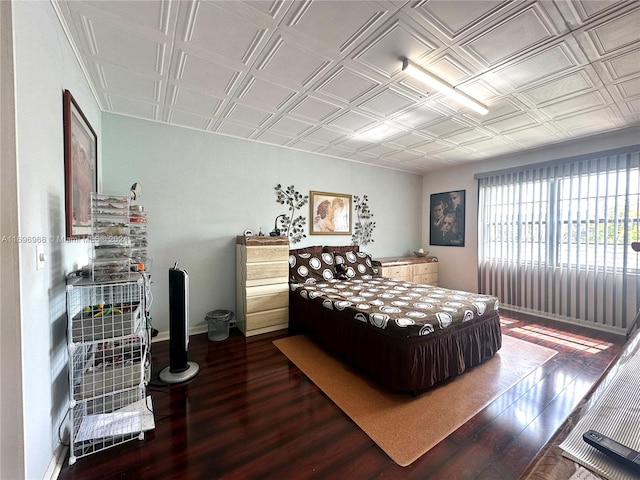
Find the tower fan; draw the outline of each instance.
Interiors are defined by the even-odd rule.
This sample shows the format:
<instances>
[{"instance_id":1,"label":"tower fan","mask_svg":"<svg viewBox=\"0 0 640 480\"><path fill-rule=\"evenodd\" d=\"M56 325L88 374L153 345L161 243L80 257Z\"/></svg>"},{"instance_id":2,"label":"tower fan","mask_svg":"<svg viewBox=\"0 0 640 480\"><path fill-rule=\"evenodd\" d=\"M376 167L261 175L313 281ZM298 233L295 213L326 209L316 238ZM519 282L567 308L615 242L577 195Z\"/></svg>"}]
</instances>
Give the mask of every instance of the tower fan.
<instances>
[{"instance_id":1,"label":"tower fan","mask_svg":"<svg viewBox=\"0 0 640 480\"><path fill-rule=\"evenodd\" d=\"M170 364L160 372L159 379L168 384L174 384L184 382L194 377L200 371L197 363L188 361L187 357L189 338L188 328L189 320L189 277L187 271L179 268L176 262L173 268L169 268L169 298L170 320Z\"/></svg>"}]
</instances>

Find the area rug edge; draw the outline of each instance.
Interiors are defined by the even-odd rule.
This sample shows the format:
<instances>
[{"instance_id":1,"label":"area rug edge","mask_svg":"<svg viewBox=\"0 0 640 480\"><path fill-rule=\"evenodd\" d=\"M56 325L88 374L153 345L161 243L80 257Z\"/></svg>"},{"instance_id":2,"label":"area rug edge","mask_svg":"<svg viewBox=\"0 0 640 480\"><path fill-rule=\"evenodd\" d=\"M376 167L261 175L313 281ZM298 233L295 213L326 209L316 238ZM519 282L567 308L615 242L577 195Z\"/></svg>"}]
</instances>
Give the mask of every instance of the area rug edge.
<instances>
[{"instance_id":1,"label":"area rug edge","mask_svg":"<svg viewBox=\"0 0 640 480\"><path fill-rule=\"evenodd\" d=\"M423 455L502 394L556 354L555 350L512 337L503 334L503 347L494 357L447 383L443 388L463 388L466 380L472 379L482 373L482 368L488 364L492 369L498 368L501 357L512 354L511 350L519 350L516 346L521 342L525 344L532 350L540 352L540 358L525 359L522 371L509 373L518 377L508 379L508 385L496 386L499 392L490 393L476 392L480 399L470 399L475 403L472 414L464 414L464 420L450 421L456 425L441 427L449 433L442 435L437 435L432 439L426 439L417 433L412 437L404 429L402 433L412 438L403 446L403 438L398 442L393 436L389 436L389 425L405 410L409 416L413 409L422 411L424 406L420 408L420 403L430 406L435 415L443 422L449 421L438 410L437 400L430 403L430 397L436 398L442 394L442 387L436 387L415 398L402 394L393 393L379 387L365 377L325 351L311 340L303 335L298 335L274 340L273 344L293 363L396 463L401 466L408 466ZM360 402L360 398L366 398L368 402ZM355 391L357 395L349 395Z\"/></svg>"}]
</instances>

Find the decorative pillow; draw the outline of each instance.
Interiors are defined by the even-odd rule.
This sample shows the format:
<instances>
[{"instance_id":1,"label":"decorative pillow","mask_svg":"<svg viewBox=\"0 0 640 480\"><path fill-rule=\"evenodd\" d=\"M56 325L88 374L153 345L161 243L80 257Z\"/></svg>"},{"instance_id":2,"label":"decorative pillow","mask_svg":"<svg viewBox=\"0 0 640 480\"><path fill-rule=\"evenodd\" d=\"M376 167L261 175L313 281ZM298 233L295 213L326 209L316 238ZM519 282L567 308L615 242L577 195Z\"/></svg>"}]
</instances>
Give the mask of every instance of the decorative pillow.
<instances>
[{"instance_id":1,"label":"decorative pillow","mask_svg":"<svg viewBox=\"0 0 640 480\"><path fill-rule=\"evenodd\" d=\"M290 281L297 283L305 283L330 280L334 278L334 268L335 262L333 253L321 253L317 254L309 253L302 253L289 256L290 276Z\"/></svg>"},{"instance_id":2,"label":"decorative pillow","mask_svg":"<svg viewBox=\"0 0 640 480\"><path fill-rule=\"evenodd\" d=\"M344 253L352 251L353 252L359 252L359 245L349 245L347 246L324 246L322 251L325 252Z\"/></svg>"},{"instance_id":3,"label":"decorative pillow","mask_svg":"<svg viewBox=\"0 0 640 480\"><path fill-rule=\"evenodd\" d=\"M323 249L321 245L315 245L317 246L302 247L297 249L293 249L289 250L289 254L292 255L297 255L303 253L310 253L320 255L323 251Z\"/></svg>"},{"instance_id":4,"label":"decorative pillow","mask_svg":"<svg viewBox=\"0 0 640 480\"><path fill-rule=\"evenodd\" d=\"M366 275L374 275L375 273L370 255L366 253L362 252L347 251L346 253L334 252L334 256L336 264L345 264L347 268L346 274L348 278L359 278Z\"/></svg>"}]
</instances>

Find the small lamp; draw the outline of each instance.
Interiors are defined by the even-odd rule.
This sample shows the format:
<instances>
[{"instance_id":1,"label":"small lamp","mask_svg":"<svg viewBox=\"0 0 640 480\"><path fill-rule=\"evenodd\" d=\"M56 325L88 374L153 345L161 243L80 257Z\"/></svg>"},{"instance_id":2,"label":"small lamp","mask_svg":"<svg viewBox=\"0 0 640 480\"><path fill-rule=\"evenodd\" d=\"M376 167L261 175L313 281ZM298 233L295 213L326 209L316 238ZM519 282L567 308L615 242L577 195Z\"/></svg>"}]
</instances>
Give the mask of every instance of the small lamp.
<instances>
[{"instance_id":1,"label":"small lamp","mask_svg":"<svg viewBox=\"0 0 640 480\"><path fill-rule=\"evenodd\" d=\"M278 220L279 218L283 218L287 215L283 214L281 214L275 218L274 226L274 230L270 232L269 236L280 236L281 234L281 232L279 228L278 227Z\"/></svg>"}]
</instances>

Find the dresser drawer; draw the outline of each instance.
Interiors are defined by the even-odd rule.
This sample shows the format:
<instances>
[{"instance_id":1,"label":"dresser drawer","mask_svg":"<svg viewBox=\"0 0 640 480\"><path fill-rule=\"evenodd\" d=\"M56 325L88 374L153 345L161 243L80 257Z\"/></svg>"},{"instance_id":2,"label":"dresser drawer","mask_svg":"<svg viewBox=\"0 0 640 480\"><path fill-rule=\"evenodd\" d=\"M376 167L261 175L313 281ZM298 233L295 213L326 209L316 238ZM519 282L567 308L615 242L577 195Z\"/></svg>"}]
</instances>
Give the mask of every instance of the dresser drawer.
<instances>
[{"instance_id":1,"label":"dresser drawer","mask_svg":"<svg viewBox=\"0 0 640 480\"><path fill-rule=\"evenodd\" d=\"M247 285L256 285L261 284L260 280L267 280L263 283L272 283L287 282L288 280L289 266L288 261L272 261L274 262L258 263L249 263L246 265L245 278L247 282Z\"/></svg>"},{"instance_id":2,"label":"dresser drawer","mask_svg":"<svg viewBox=\"0 0 640 480\"><path fill-rule=\"evenodd\" d=\"M288 290L283 292L267 295L249 296L248 294L246 300L247 305L246 310L248 314L285 307L288 307L289 294Z\"/></svg>"},{"instance_id":3,"label":"dresser drawer","mask_svg":"<svg viewBox=\"0 0 640 480\"><path fill-rule=\"evenodd\" d=\"M247 330L245 335L249 336L281 329L284 329L288 327L288 316L289 318L288 308L282 308L261 312L246 314L247 322Z\"/></svg>"},{"instance_id":4,"label":"dresser drawer","mask_svg":"<svg viewBox=\"0 0 640 480\"><path fill-rule=\"evenodd\" d=\"M430 263L419 263L413 265L413 275L416 276L434 274L438 274L438 262L434 262Z\"/></svg>"},{"instance_id":5,"label":"dresser drawer","mask_svg":"<svg viewBox=\"0 0 640 480\"><path fill-rule=\"evenodd\" d=\"M438 273L432 273L434 274L430 274L418 275L414 276L414 283L424 284L434 286L438 286Z\"/></svg>"},{"instance_id":6,"label":"dresser drawer","mask_svg":"<svg viewBox=\"0 0 640 480\"><path fill-rule=\"evenodd\" d=\"M285 245L279 245L277 246L252 246L246 247L246 263L264 262L281 261L283 258L287 260L289 253L289 246Z\"/></svg>"},{"instance_id":7,"label":"dresser drawer","mask_svg":"<svg viewBox=\"0 0 640 480\"><path fill-rule=\"evenodd\" d=\"M257 286L251 286L246 288L245 294L246 298L253 297L271 295L275 295L289 292L289 285L287 281L275 284L268 284Z\"/></svg>"},{"instance_id":8,"label":"dresser drawer","mask_svg":"<svg viewBox=\"0 0 640 480\"><path fill-rule=\"evenodd\" d=\"M409 280L412 276L412 265L395 265L397 266L383 267L382 274L384 277L395 278L405 280Z\"/></svg>"}]
</instances>

